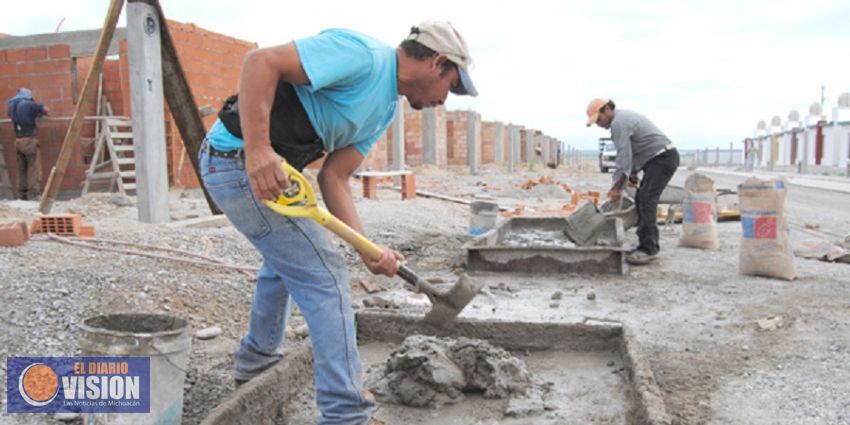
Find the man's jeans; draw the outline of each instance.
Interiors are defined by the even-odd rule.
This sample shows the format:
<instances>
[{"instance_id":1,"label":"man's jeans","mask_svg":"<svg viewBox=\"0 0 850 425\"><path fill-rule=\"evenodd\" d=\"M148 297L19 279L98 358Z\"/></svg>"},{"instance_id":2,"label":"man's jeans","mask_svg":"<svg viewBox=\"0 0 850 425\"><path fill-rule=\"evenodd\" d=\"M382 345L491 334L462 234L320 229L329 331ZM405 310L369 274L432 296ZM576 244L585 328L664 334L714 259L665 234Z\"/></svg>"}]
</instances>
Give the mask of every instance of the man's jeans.
<instances>
[{"instance_id":1,"label":"man's jeans","mask_svg":"<svg viewBox=\"0 0 850 425\"><path fill-rule=\"evenodd\" d=\"M651 159L643 168L644 174L636 195L636 208L638 216L637 233L639 244L637 249L651 255L656 255L660 251L659 240L659 234L657 224L657 210L658 202L662 192L669 182L679 165L679 156L677 150L673 149L665 152Z\"/></svg>"},{"instance_id":2,"label":"man's jeans","mask_svg":"<svg viewBox=\"0 0 850 425\"><path fill-rule=\"evenodd\" d=\"M249 329L235 354L235 379L248 379L282 359L279 353L293 300L297 303L308 324L313 349L315 382L320 413L319 424L360 424L368 421L375 402L363 394L361 364L357 348L348 277L344 262L331 246L328 232L316 223L306 218L291 218L278 215L255 198L245 171L243 158L223 158L209 155L209 146L206 140L202 145L199 159L204 185L216 203L234 225L263 255L263 263L259 271L251 311Z\"/></svg>"}]
</instances>

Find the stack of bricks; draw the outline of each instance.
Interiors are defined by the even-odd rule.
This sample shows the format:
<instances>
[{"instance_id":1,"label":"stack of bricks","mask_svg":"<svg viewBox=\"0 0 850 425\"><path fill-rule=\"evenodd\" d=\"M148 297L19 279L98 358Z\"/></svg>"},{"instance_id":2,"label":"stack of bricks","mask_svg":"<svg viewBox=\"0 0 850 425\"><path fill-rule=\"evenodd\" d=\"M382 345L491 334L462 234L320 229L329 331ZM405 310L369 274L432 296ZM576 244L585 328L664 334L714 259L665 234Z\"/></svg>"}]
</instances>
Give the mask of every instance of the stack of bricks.
<instances>
[{"instance_id":1,"label":"stack of bricks","mask_svg":"<svg viewBox=\"0 0 850 425\"><path fill-rule=\"evenodd\" d=\"M411 173L402 175L401 180L401 188L402 200L408 200L416 198L415 175Z\"/></svg>"},{"instance_id":2,"label":"stack of bricks","mask_svg":"<svg viewBox=\"0 0 850 425\"><path fill-rule=\"evenodd\" d=\"M25 243L30 239L30 233L26 223L19 222L0 224L0 247L11 247L23 245Z\"/></svg>"}]
</instances>

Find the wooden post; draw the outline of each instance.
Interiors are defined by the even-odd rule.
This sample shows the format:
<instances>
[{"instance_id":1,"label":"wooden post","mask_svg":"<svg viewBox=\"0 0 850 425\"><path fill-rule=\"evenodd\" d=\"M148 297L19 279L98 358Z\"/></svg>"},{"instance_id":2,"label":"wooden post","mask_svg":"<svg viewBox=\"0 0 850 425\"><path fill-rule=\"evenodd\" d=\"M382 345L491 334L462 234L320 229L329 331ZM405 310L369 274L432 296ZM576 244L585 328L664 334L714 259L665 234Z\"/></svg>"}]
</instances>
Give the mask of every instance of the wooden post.
<instances>
[{"instance_id":1,"label":"wooden post","mask_svg":"<svg viewBox=\"0 0 850 425\"><path fill-rule=\"evenodd\" d=\"M101 72L103 63L110 43L114 34L117 23L124 1L120 0L111 0L91 66L89 70L69 127L64 139L55 167L49 179L40 202L39 211L43 213L49 213L58 193L75 146L79 140L79 135L84 114L92 99L97 83L97 78Z\"/></svg>"},{"instance_id":2,"label":"wooden post","mask_svg":"<svg viewBox=\"0 0 850 425\"><path fill-rule=\"evenodd\" d=\"M162 72L164 95L179 132L185 148L199 182L202 182L200 165L198 161L198 154L202 143L206 135L206 131L199 111L182 67L178 59L175 46L169 30L161 5L158 1L151 0L158 12L161 30ZM206 190L201 183L209 207L213 214L222 214Z\"/></svg>"}]
</instances>

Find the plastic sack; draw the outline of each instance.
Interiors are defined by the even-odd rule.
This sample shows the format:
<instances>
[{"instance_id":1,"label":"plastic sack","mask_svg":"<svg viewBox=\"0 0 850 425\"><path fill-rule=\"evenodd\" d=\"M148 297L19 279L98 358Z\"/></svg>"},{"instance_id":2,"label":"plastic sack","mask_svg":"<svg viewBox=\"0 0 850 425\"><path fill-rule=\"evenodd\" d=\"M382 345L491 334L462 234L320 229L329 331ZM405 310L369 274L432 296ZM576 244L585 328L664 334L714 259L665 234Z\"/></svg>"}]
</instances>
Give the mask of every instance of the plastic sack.
<instances>
[{"instance_id":1,"label":"plastic sack","mask_svg":"<svg viewBox=\"0 0 850 425\"><path fill-rule=\"evenodd\" d=\"M693 173L686 180L684 188L682 231L679 241L679 246L690 247L715 250L719 248L719 242L717 228L717 201L714 182L711 178L699 173Z\"/></svg>"},{"instance_id":2,"label":"plastic sack","mask_svg":"<svg viewBox=\"0 0 850 425\"><path fill-rule=\"evenodd\" d=\"M783 178L760 179L753 177L748 179L738 187L743 235L741 243L739 269L740 273L748 275L758 275L793 280L797 274L791 245L789 239L787 222L784 213L784 204L787 193L787 181Z\"/></svg>"}]
</instances>

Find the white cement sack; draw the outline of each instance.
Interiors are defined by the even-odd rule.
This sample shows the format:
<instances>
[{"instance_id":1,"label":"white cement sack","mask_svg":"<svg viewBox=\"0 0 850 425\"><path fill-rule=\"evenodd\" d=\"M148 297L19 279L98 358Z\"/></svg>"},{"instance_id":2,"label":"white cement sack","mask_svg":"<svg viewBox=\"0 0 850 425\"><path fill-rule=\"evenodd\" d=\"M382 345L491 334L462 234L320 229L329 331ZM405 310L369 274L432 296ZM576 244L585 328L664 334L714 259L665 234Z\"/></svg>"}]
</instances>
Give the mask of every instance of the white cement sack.
<instances>
[{"instance_id":1,"label":"white cement sack","mask_svg":"<svg viewBox=\"0 0 850 425\"><path fill-rule=\"evenodd\" d=\"M719 248L719 241L717 231L717 202L714 181L710 178L702 174L694 173L687 178L684 189L682 232L679 241L680 246L715 250Z\"/></svg>"},{"instance_id":2,"label":"white cement sack","mask_svg":"<svg viewBox=\"0 0 850 425\"><path fill-rule=\"evenodd\" d=\"M784 203L787 193L787 181L783 178L760 179L751 177L738 187L743 235L741 242L739 272L748 275L758 275L792 280L797 277L792 248L789 240L787 223L784 214Z\"/></svg>"}]
</instances>

